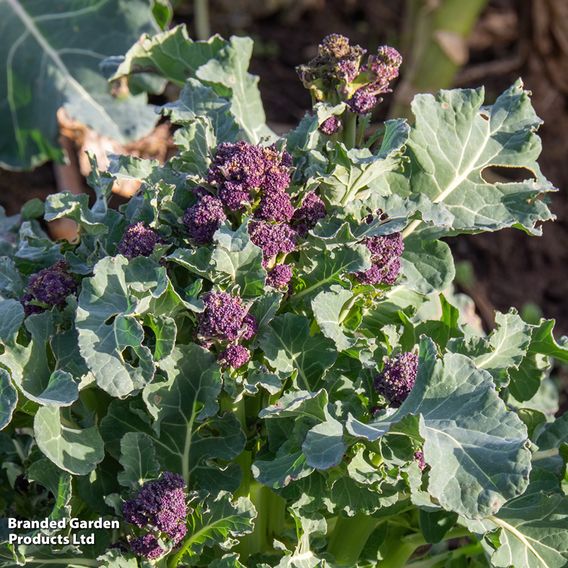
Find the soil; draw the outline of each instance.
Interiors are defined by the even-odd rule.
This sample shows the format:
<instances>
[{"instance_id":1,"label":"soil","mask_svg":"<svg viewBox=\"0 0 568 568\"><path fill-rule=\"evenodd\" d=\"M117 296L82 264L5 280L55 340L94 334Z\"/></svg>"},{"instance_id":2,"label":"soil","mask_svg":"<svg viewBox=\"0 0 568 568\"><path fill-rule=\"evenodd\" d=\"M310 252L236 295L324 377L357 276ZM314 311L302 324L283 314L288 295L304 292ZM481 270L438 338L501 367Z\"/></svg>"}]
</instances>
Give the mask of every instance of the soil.
<instances>
[{"instance_id":1,"label":"soil","mask_svg":"<svg viewBox=\"0 0 568 568\"><path fill-rule=\"evenodd\" d=\"M540 162L543 172L560 190L552 199L552 208L559 220L545 225L542 238L533 238L517 230L449 239L457 259L471 262L475 272L475 286L468 290L481 308L480 312L489 328L492 309L507 310L510 305L521 309L528 303L539 305L543 315L557 319L559 332L568 334L568 201L566 191L568 184L568 97L565 75L557 70L566 68L568 53L562 52L562 38L566 39L566 29L559 29L560 15L553 12L565 0L491 0L476 26L469 43L470 61L455 80L461 86L485 85L488 99L493 99L520 75L533 94L533 102L544 124L540 130L544 148ZM370 47L386 43L398 46L404 15L404 3L385 0L274 0L261 4L253 0L211 0L211 31L223 34L249 34L257 41L251 70L261 77L260 85L269 121L277 130L296 123L310 106L309 97L297 78L294 68L314 55L318 41L330 32L344 33L357 43ZM52 167L48 164L28 173L0 172L0 202L10 214L16 212L24 201L33 197L44 197L56 189ZM176 20L192 23L191 3L181 4ZM387 113L389 101L387 97L378 117Z\"/></svg>"}]
</instances>

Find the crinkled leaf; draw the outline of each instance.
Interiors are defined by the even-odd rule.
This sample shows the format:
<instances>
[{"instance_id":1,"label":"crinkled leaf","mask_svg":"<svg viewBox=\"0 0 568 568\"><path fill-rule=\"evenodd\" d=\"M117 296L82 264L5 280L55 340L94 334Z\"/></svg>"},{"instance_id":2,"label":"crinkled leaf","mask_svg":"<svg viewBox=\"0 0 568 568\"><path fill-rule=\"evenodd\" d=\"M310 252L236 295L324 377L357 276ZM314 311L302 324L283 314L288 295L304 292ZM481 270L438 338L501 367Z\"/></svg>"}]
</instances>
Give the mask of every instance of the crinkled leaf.
<instances>
[{"instance_id":1,"label":"crinkled leaf","mask_svg":"<svg viewBox=\"0 0 568 568\"><path fill-rule=\"evenodd\" d=\"M156 477L160 469L159 463L156 458L156 451L151 438L142 432L128 432L123 437L120 444L121 448L121 455L119 461L124 470L118 474L117 479L121 485L134 489L142 485L147 481Z\"/></svg>"},{"instance_id":2,"label":"crinkled leaf","mask_svg":"<svg viewBox=\"0 0 568 568\"><path fill-rule=\"evenodd\" d=\"M313 298L311 303L313 312L316 320L323 334L334 341L338 351L343 351L348 349L354 345L355 340L347 336L343 328L343 319L344 315L342 310L345 305L353 296L351 292L337 285L335 285L323 290Z\"/></svg>"},{"instance_id":3,"label":"crinkled leaf","mask_svg":"<svg viewBox=\"0 0 568 568\"><path fill-rule=\"evenodd\" d=\"M260 338L260 345L268 361L276 370L287 373L297 372L299 384L308 390L315 390L322 379L325 372L335 361L337 355L332 342L320 334L310 335L309 322L305 317L288 313L277 317L272 320L269 326Z\"/></svg>"},{"instance_id":4,"label":"crinkled leaf","mask_svg":"<svg viewBox=\"0 0 568 568\"><path fill-rule=\"evenodd\" d=\"M388 432L391 426L409 415L420 416L420 434L424 441L424 455L426 463L431 466L428 491L445 509L473 518L494 514L508 500L521 494L527 486L531 464L526 428L514 412L509 411L496 392L490 375L485 371L478 369L470 359L460 354L448 354L441 360L436 360L436 347L429 339L422 339L421 344L419 370L415 386L399 410L389 417L368 425L351 419L347 426L349 433L374 441Z\"/></svg>"},{"instance_id":5,"label":"crinkled leaf","mask_svg":"<svg viewBox=\"0 0 568 568\"><path fill-rule=\"evenodd\" d=\"M104 446L103 441L96 426L83 429L67 426L62 423L59 408L42 407L37 410L34 421L34 434L38 446L45 456L60 468L74 475L84 475L90 473L104 459Z\"/></svg>"},{"instance_id":6,"label":"crinkled leaf","mask_svg":"<svg viewBox=\"0 0 568 568\"><path fill-rule=\"evenodd\" d=\"M412 164L411 173L411 189L413 194L427 197L432 204L443 204L453 218L450 224L439 226L431 231L437 235L467 232L493 231L514 226L533 234L541 234L537 223L554 218L543 200L538 199L542 194L554 190L553 186L544 178L536 161L541 151L540 139L535 132L541 123L531 105L528 93L519 80L499 97L493 106L483 107L484 89L471 90L459 89L442 91L435 96L429 94L417 95L412 102L412 110L416 118L407 145ZM487 182L487 169L495 166L527 169L534 178L519 182Z\"/></svg>"}]
</instances>

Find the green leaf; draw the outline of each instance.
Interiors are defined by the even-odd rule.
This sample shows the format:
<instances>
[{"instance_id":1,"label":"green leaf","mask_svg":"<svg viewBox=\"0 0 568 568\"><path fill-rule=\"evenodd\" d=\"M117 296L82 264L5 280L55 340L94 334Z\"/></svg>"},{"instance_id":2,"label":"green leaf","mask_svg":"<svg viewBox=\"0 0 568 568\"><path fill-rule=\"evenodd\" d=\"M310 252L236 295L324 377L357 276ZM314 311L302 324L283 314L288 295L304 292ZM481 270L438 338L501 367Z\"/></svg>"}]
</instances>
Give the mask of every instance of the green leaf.
<instances>
[{"instance_id":1,"label":"green leaf","mask_svg":"<svg viewBox=\"0 0 568 568\"><path fill-rule=\"evenodd\" d=\"M49 515L50 519L56 520L65 517L69 517L71 513L70 503L72 498L72 476L60 469L48 459L43 458L32 463L27 472L27 477L29 481L33 481L38 483L50 491L56 500L52 511Z\"/></svg>"},{"instance_id":2,"label":"green leaf","mask_svg":"<svg viewBox=\"0 0 568 568\"><path fill-rule=\"evenodd\" d=\"M110 94L110 86L99 70L99 63L108 56L124 52L144 32L156 31L150 0L134 0L127 5L121 0L113 0L81 6L72 0L61 0L55 13L49 5L21 0L9 0L3 3L3 17L0 23L0 74L5 78L0 85L0 123L4 135L0 144L0 165L16 169L34 167L49 159L61 159L62 153L58 146L59 131L56 116L57 109L64 107L68 115L93 128L98 133L122 142L140 137L151 130L156 119L153 109L146 103L146 95L114 97ZM41 85L42 97L33 96L33 87L36 83Z\"/></svg>"},{"instance_id":3,"label":"green leaf","mask_svg":"<svg viewBox=\"0 0 568 568\"><path fill-rule=\"evenodd\" d=\"M568 563L568 535L566 529L568 522L568 498L564 495L533 491L529 488L526 494L514 499L505 505L496 516L490 518L491 523L500 529L498 536L499 548L492 554L491 561L493 566L504 567L515 566L515 568L564 568Z\"/></svg>"},{"instance_id":4,"label":"green leaf","mask_svg":"<svg viewBox=\"0 0 568 568\"><path fill-rule=\"evenodd\" d=\"M24 321L24 310L22 304L17 300L0 300L0 342L7 344L13 344L16 340L16 336Z\"/></svg>"},{"instance_id":5,"label":"green leaf","mask_svg":"<svg viewBox=\"0 0 568 568\"><path fill-rule=\"evenodd\" d=\"M220 51L226 46L227 42L217 35L206 41L193 41L188 35L185 25L178 25L172 29L150 36L145 34L129 49L110 80L117 80L123 77L129 77L141 73L154 73L182 87L187 78L194 77L199 68L210 60L218 56Z\"/></svg>"},{"instance_id":6,"label":"green leaf","mask_svg":"<svg viewBox=\"0 0 568 568\"><path fill-rule=\"evenodd\" d=\"M215 496L204 497L196 494L190 500L190 506L193 511L188 520L188 537L184 542L181 550L175 555L178 560L187 557L198 557L202 555L205 547L209 548L218 546L225 550L229 549L237 543L236 537L241 537L252 532L253 528L253 521L256 516L256 511L249 498L241 497L232 503L230 493L222 491Z\"/></svg>"},{"instance_id":7,"label":"green leaf","mask_svg":"<svg viewBox=\"0 0 568 568\"><path fill-rule=\"evenodd\" d=\"M310 475L314 469L307 465L307 460L305 455L301 449L293 450L293 444L283 444L279 449L274 458L269 460L257 459L251 467L254 478L264 485L278 489L287 486L291 481L295 481Z\"/></svg>"},{"instance_id":8,"label":"green leaf","mask_svg":"<svg viewBox=\"0 0 568 568\"><path fill-rule=\"evenodd\" d=\"M143 396L148 411L155 421L151 426L139 417L140 410L115 404L101 423L101 431L106 442L115 453L117 440L128 432L141 432L151 437L156 451L156 456L162 468L182 474L185 480L202 488L214 490L226 489L235 490L239 483L239 467L233 464L228 466L223 465L234 458L243 450L245 438L235 417L230 413L220 418L215 415L218 409L217 398L221 390L221 380L220 371L213 354L195 344L176 346L171 355L161 361L159 365L169 379L165 382L153 382L144 389Z\"/></svg>"},{"instance_id":9,"label":"green leaf","mask_svg":"<svg viewBox=\"0 0 568 568\"><path fill-rule=\"evenodd\" d=\"M0 430L6 427L11 421L13 413L16 407L18 398L16 390L12 384L8 372L4 369L0 368Z\"/></svg>"},{"instance_id":10,"label":"green leaf","mask_svg":"<svg viewBox=\"0 0 568 568\"><path fill-rule=\"evenodd\" d=\"M344 351L355 345L355 340L347 336L344 331L342 323L343 314L341 309L350 301L353 296L352 292L336 285L320 292L313 298L311 303L314 316L323 334L334 341L338 351Z\"/></svg>"},{"instance_id":11,"label":"green leaf","mask_svg":"<svg viewBox=\"0 0 568 568\"><path fill-rule=\"evenodd\" d=\"M411 159L411 189L413 194L427 197L433 205L442 204L453 217L450 223L431 230L437 236L469 232L492 231L514 226L533 234L541 234L536 223L554 218L545 203L538 197L555 189L544 177L536 161L541 151L540 139L535 132L541 122L534 112L529 97L520 80L499 97L493 106L483 107L484 89L442 91L435 96L429 94L417 95L412 102L412 110L417 120L411 131L407 146ZM500 166L526 169L534 179L508 183L487 181L487 167ZM407 235L417 227L419 222L415 222L407 230Z\"/></svg>"},{"instance_id":12,"label":"green leaf","mask_svg":"<svg viewBox=\"0 0 568 568\"><path fill-rule=\"evenodd\" d=\"M121 440L121 455L119 461L124 470L118 474L117 479L121 485L134 489L142 485L147 481L156 477L160 470L159 464L156 458L156 451L151 438L142 432L127 432Z\"/></svg>"},{"instance_id":13,"label":"green leaf","mask_svg":"<svg viewBox=\"0 0 568 568\"><path fill-rule=\"evenodd\" d=\"M262 250L250 241L246 222L235 231L223 226L214 234L214 241L216 245L211 256L211 261L217 271L229 276L230 281L238 286L242 297L260 296L263 292L266 273L262 265Z\"/></svg>"},{"instance_id":14,"label":"green leaf","mask_svg":"<svg viewBox=\"0 0 568 568\"><path fill-rule=\"evenodd\" d=\"M19 298L22 294L24 286L21 276L14 261L8 257L0 257L0 297L5 298Z\"/></svg>"},{"instance_id":15,"label":"green leaf","mask_svg":"<svg viewBox=\"0 0 568 568\"><path fill-rule=\"evenodd\" d=\"M81 354L95 377L98 386L113 396L125 396L141 388L153 378L155 369L151 353L148 347L142 345L144 333L141 323L136 319L136 315L144 313L148 307L136 296L142 292L146 292L146 303L156 294L164 291L165 270L144 257L139 257L130 262L122 256L103 258L95 267L94 276L83 280L76 316L76 325L78 332L78 341ZM128 361L128 348L133 352L137 360Z\"/></svg>"},{"instance_id":16,"label":"green leaf","mask_svg":"<svg viewBox=\"0 0 568 568\"><path fill-rule=\"evenodd\" d=\"M32 338L27 345L14 342L7 343L2 359L2 364L7 367L15 384L28 399L41 405L54 406L58 407L71 405L78 397L78 386L72 375L63 369L52 370L53 365L49 356L49 341L55 337L55 326L53 316L49 311L31 316L26 319L25 325Z\"/></svg>"},{"instance_id":17,"label":"green leaf","mask_svg":"<svg viewBox=\"0 0 568 568\"><path fill-rule=\"evenodd\" d=\"M404 284L410 289L423 294L429 294L442 291L450 286L455 276L455 270L452 253L448 245L441 241L430 241L419 238L409 238L404 241L404 250L401 261L403 274L405 278Z\"/></svg>"},{"instance_id":18,"label":"green leaf","mask_svg":"<svg viewBox=\"0 0 568 568\"><path fill-rule=\"evenodd\" d=\"M287 313L273 319L268 328L260 338L260 345L268 361L276 370L286 373L297 372L300 385L307 390L315 390L322 380L326 370L334 364L337 355L332 342L320 334L310 335L309 322L305 317Z\"/></svg>"},{"instance_id":19,"label":"green leaf","mask_svg":"<svg viewBox=\"0 0 568 568\"><path fill-rule=\"evenodd\" d=\"M424 458L430 468L428 492L445 509L473 519L493 514L508 500L521 494L526 488L531 465L526 428L514 412L509 411L496 392L490 375L485 371L478 369L471 359L459 354L447 353L442 360L436 360L436 346L426 338L421 341L419 370L415 386L401 407L392 415L369 425L350 419L346 427L351 434L371 440L375 440L388 432L390 427L409 415L420 416L419 429L424 442Z\"/></svg>"},{"instance_id":20,"label":"green leaf","mask_svg":"<svg viewBox=\"0 0 568 568\"><path fill-rule=\"evenodd\" d=\"M401 120L386 121L385 139L378 154L374 155L369 149L348 149L342 144L338 144L328 160L332 166L331 171L321 176L322 195L331 205L344 207L356 198L364 199L367 193L372 193L375 189L376 182L386 174L398 168L401 160L401 151L408 135L409 128L405 121Z\"/></svg>"},{"instance_id":21,"label":"green leaf","mask_svg":"<svg viewBox=\"0 0 568 568\"><path fill-rule=\"evenodd\" d=\"M231 112L247 140L252 143L259 143L261 139L268 139L272 141L276 136L266 125L265 115L258 87L258 77L249 74L247 70L252 56L253 42L250 38L232 36L229 41L220 51L215 59L211 59L197 70L196 74L197 78L209 85L220 95L230 100Z\"/></svg>"},{"instance_id":22,"label":"green leaf","mask_svg":"<svg viewBox=\"0 0 568 568\"><path fill-rule=\"evenodd\" d=\"M62 424L59 409L48 407L40 407L37 412L34 421L34 434L38 446L45 456L60 468L74 475L86 475L95 469L97 464L104 459L104 448L103 441L96 426L80 429Z\"/></svg>"}]
</instances>

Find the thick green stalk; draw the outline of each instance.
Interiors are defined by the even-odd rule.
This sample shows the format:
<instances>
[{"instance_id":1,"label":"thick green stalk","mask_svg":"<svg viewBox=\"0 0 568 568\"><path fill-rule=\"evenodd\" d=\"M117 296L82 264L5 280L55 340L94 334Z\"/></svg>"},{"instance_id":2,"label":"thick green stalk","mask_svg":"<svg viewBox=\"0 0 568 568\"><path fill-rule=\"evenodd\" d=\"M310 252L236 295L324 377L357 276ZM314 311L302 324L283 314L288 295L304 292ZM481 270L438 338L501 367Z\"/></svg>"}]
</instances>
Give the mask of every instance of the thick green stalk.
<instances>
[{"instance_id":1,"label":"thick green stalk","mask_svg":"<svg viewBox=\"0 0 568 568\"><path fill-rule=\"evenodd\" d=\"M423 545L425 542L421 534L414 534L403 537L400 529L389 529L385 543L380 548L382 560L380 564L382 568L403 568L419 546Z\"/></svg>"},{"instance_id":2,"label":"thick green stalk","mask_svg":"<svg viewBox=\"0 0 568 568\"><path fill-rule=\"evenodd\" d=\"M343 139L344 143L348 149L355 147L357 139L357 114L349 111L345 111L343 115L343 123L344 130Z\"/></svg>"},{"instance_id":3,"label":"thick green stalk","mask_svg":"<svg viewBox=\"0 0 568 568\"><path fill-rule=\"evenodd\" d=\"M352 517L339 517L329 540L327 551L334 556L337 565L350 567L355 565L366 543L370 536L382 520L361 514Z\"/></svg>"}]
</instances>

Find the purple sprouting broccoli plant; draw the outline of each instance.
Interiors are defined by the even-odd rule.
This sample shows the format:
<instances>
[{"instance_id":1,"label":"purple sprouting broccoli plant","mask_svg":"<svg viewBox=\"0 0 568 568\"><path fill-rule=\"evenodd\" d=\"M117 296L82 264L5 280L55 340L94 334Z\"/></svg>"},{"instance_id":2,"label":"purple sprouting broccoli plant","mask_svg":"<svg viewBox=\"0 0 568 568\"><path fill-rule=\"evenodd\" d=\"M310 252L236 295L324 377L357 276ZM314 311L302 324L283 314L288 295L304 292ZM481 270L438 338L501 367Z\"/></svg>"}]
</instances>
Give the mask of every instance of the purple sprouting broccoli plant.
<instances>
[{"instance_id":1,"label":"purple sprouting broccoli plant","mask_svg":"<svg viewBox=\"0 0 568 568\"><path fill-rule=\"evenodd\" d=\"M321 125L320 124L319 129L324 135L330 136L340 131L341 129L341 121L339 117L334 114L323 121Z\"/></svg>"},{"instance_id":2,"label":"purple sprouting broccoli plant","mask_svg":"<svg viewBox=\"0 0 568 568\"><path fill-rule=\"evenodd\" d=\"M30 277L27 288L21 299L24 310L26 316L42 312L54 306L60 308L65 305L67 297L76 294L78 286L76 280L68 271L68 264L64 261L60 261L50 267L43 269Z\"/></svg>"},{"instance_id":3,"label":"purple sprouting broccoli plant","mask_svg":"<svg viewBox=\"0 0 568 568\"><path fill-rule=\"evenodd\" d=\"M186 497L186 485L184 480L180 475L166 471L156 480L145 483L134 498L124 502L122 509L125 521L148 532L144 535L134 538L130 542L131 549L136 554L152 560L161 557L166 551L159 544L158 537L174 547L179 545L187 533L186 523L188 512Z\"/></svg>"},{"instance_id":4,"label":"purple sprouting broccoli plant","mask_svg":"<svg viewBox=\"0 0 568 568\"><path fill-rule=\"evenodd\" d=\"M153 253L156 245L162 241L160 235L154 230L141 222L128 226L117 248L118 253L130 259L140 256L148 257Z\"/></svg>"},{"instance_id":5,"label":"purple sprouting broccoli plant","mask_svg":"<svg viewBox=\"0 0 568 568\"><path fill-rule=\"evenodd\" d=\"M206 194L201 196L195 204L187 209L183 217L183 223L190 238L198 244L207 244L212 242L213 235L227 218L221 200L214 196Z\"/></svg>"},{"instance_id":6,"label":"purple sprouting broccoli plant","mask_svg":"<svg viewBox=\"0 0 568 568\"><path fill-rule=\"evenodd\" d=\"M300 207L295 212L292 219L292 225L296 230L299 236L306 237L309 230L315 227L318 221L326 216L326 208L324 203L321 199L315 192L311 191L305 195Z\"/></svg>"},{"instance_id":7,"label":"purple sprouting broccoli plant","mask_svg":"<svg viewBox=\"0 0 568 568\"><path fill-rule=\"evenodd\" d=\"M293 270L291 265L286 264L278 264L268 272L266 280L266 284L274 288L283 290L287 289L293 274Z\"/></svg>"},{"instance_id":8,"label":"purple sprouting broccoli plant","mask_svg":"<svg viewBox=\"0 0 568 568\"><path fill-rule=\"evenodd\" d=\"M237 369L245 365L249 362L251 355L250 351L244 346L237 344L230 344L219 356L218 361L222 367L229 367L235 369Z\"/></svg>"},{"instance_id":9,"label":"purple sprouting broccoli plant","mask_svg":"<svg viewBox=\"0 0 568 568\"><path fill-rule=\"evenodd\" d=\"M271 223L263 221L255 221L250 223L249 228L250 237L253 243L260 247L263 253L263 261L266 266L279 254L287 254L293 252L296 247L297 233L291 226L285 223Z\"/></svg>"},{"instance_id":10,"label":"purple sprouting broccoli plant","mask_svg":"<svg viewBox=\"0 0 568 568\"><path fill-rule=\"evenodd\" d=\"M385 361L383 370L375 379L374 385L377 392L386 398L390 405L394 407L399 407L409 394L414 386L418 369L418 356L410 352L405 352Z\"/></svg>"},{"instance_id":11,"label":"purple sprouting broccoli plant","mask_svg":"<svg viewBox=\"0 0 568 568\"><path fill-rule=\"evenodd\" d=\"M402 237L400 233L396 232L389 235L370 237L365 240L365 244L371 253L372 266L364 272L359 272L355 274L359 281L364 284L374 285L383 284L390 285L394 284L400 274L401 264L400 258L404 250L404 245Z\"/></svg>"},{"instance_id":12,"label":"purple sprouting broccoli plant","mask_svg":"<svg viewBox=\"0 0 568 568\"><path fill-rule=\"evenodd\" d=\"M214 339L222 341L234 341L249 329L249 324L244 322L248 312L240 297L224 292L210 292L204 295L204 301L205 309L199 316L199 335L206 339Z\"/></svg>"}]
</instances>

